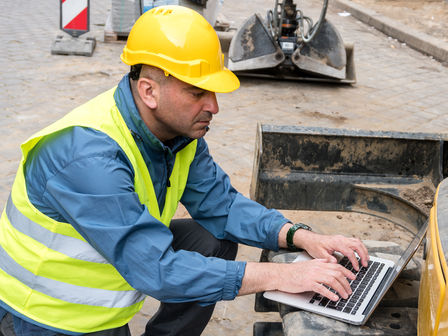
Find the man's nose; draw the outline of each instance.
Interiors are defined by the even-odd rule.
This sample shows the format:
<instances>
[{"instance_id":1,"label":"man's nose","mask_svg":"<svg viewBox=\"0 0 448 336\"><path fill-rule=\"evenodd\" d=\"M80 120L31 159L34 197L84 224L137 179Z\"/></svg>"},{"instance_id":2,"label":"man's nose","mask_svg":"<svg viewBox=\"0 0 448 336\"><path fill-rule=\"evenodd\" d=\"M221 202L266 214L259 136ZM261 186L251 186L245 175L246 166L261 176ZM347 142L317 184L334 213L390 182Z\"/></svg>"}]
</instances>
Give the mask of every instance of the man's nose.
<instances>
[{"instance_id":1,"label":"man's nose","mask_svg":"<svg viewBox=\"0 0 448 336\"><path fill-rule=\"evenodd\" d=\"M206 95L206 99L204 107L204 111L205 110L213 114L217 114L219 111L219 107L215 93L208 91Z\"/></svg>"}]
</instances>

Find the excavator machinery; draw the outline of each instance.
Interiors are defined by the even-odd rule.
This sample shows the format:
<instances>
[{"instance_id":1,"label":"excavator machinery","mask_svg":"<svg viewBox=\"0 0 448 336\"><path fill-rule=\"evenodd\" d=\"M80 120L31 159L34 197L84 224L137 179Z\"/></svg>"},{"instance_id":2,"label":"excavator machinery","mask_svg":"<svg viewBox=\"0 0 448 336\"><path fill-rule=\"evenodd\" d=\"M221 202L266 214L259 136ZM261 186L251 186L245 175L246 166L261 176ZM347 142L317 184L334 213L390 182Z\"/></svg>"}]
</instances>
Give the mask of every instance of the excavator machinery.
<instances>
[{"instance_id":1,"label":"excavator machinery","mask_svg":"<svg viewBox=\"0 0 448 336\"><path fill-rule=\"evenodd\" d=\"M316 335L361 336L448 336L448 138L447 134L379 131L352 129L314 127L298 125L272 125L260 123L257 128L250 195L253 200L270 208L280 209L297 219L313 226L315 231L351 234L363 238L370 255L396 260L400 259L408 243L421 230L427 230L423 244L383 298L367 322L361 327L322 316L267 299L260 292L255 295L255 311L259 313L268 312L279 312L282 322L259 321L254 324L253 336L301 336ZM262 250L259 262L292 262L298 254L281 248L279 251ZM353 216L356 212L359 217L351 223L343 220L344 216ZM379 234L375 239L371 233Z\"/></svg>"},{"instance_id":2,"label":"excavator machinery","mask_svg":"<svg viewBox=\"0 0 448 336\"><path fill-rule=\"evenodd\" d=\"M305 16L302 10L297 7L293 0L276 0L273 10L268 10L265 18L257 13L248 18L236 32L230 42L227 67L238 75L263 77L298 80L309 80L346 83L355 83L355 78L353 55L353 45L345 45L337 29L325 18L329 0L323 0L323 5L318 20L314 23L311 17Z\"/></svg>"}]
</instances>

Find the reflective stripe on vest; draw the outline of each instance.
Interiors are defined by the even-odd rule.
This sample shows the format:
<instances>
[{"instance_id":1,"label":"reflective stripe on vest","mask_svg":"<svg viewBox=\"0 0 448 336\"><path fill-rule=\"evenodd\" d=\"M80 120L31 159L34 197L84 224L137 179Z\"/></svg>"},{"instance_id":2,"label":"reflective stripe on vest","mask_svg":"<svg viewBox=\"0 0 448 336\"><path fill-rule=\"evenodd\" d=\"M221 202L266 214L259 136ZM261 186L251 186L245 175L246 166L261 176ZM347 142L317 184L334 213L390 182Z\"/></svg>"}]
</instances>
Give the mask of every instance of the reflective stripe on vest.
<instances>
[{"instance_id":1,"label":"reflective stripe on vest","mask_svg":"<svg viewBox=\"0 0 448 336\"><path fill-rule=\"evenodd\" d=\"M43 130L37 133L22 145L23 157L15 179L11 194L0 220L0 299L20 313L40 323L64 330L85 333L114 328L124 325L139 311L143 303L144 295L129 286L115 268L111 265L68 223L57 222L38 211L28 199L24 174L24 167L29 152L43 137L71 126L80 126L94 128L107 134L123 149L132 165L135 174L134 187L141 203L147 207L152 216L160 220L168 226L185 188L190 165L195 155L197 141L192 142L176 154L175 163L170 177L171 187L167 188L165 206L161 215L149 172L134 140L115 104L113 96L115 88L92 100Z\"/></svg>"},{"instance_id":2,"label":"reflective stripe on vest","mask_svg":"<svg viewBox=\"0 0 448 336\"><path fill-rule=\"evenodd\" d=\"M110 291L85 287L77 286L57 281L43 277L37 276L17 263L14 259L9 256L4 249L0 245L0 268L13 277L20 279L23 284L49 296L71 303L100 306L111 308L119 308L128 307L143 300L145 296L144 294L135 295L135 290L127 291L116 291L113 293Z\"/></svg>"},{"instance_id":3,"label":"reflective stripe on vest","mask_svg":"<svg viewBox=\"0 0 448 336\"><path fill-rule=\"evenodd\" d=\"M6 214L12 224L16 229L44 245L69 257L91 262L108 264L108 262L95 250L85 241L55 233L46 229L23 215L17 208L9 196L6 207Z\"/></svg>"}]
</instances>

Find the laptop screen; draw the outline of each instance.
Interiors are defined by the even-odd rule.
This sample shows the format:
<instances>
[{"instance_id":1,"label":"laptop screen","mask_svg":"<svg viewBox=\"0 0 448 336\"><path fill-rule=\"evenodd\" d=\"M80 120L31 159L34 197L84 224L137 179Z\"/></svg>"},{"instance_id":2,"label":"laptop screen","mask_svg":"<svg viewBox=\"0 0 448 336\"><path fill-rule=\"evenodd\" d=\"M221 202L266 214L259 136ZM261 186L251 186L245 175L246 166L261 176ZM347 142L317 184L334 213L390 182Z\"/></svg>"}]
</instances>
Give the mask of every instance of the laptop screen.
<instances>
[{"instance_id":1,"label":"laptop screen","mask_svg":"<svg viewBox=\"0 0 448 336\"><path fill-rule=\"evenodd\" d=\"M399 259L398 260L393 268L389 273L383 280L383 282L380 286L377 291L378 295L376 295L374 300L370 303L366 310L370 309L370 313L368 315L372 313L374 309L371 309L371 306L376 307L401 272L406 266L420 245L426 233L429 223L429 221L426 221L415 236Z\"/></svg>"},{"instance_id":2,"label":"laptop screen","mask_svg":"<svg viewBox=\"0 0 448 336\"><path fill-rule=\"evenodd\" d=\"M396 263L396 264L391 275L392 276L396 277L408 263L420 245L426 232L428 225L429 221L426 221L422 226L419 231L401 256Z\"/></svg>"}]
</instances>

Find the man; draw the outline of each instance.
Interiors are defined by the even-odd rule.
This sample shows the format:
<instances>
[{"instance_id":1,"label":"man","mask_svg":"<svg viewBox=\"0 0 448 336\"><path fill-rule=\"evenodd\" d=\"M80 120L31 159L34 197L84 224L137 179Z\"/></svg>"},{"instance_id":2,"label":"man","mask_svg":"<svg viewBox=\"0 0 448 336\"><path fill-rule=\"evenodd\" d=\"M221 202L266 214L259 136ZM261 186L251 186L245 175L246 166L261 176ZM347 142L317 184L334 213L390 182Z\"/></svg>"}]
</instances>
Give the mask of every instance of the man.
<instances>
[{"instance_id":1,"label":"man","mask_svg":"<svg viewBox=\"0 0 448 336\"><path fill-rule=\"evenodd\" d=\"M276 210L269 210L239 194L231 185L228 177L213 160L203 137L218 109L215 92L229 92L238 88L239 82L235 75L225 68L218 38L212 27L197 13L180 5L154 8L138 19L129 36L121 59L132 68L117 86L76 109L60 120L34 135L22 145L23 156L7 205L0 222L0 330L3 335L129 335L128 322L141 307L146 294L162 302L158 311L147 324L145 335L199 335L206 325L218 300L233 300L236 296L276 289L291 292L315 291L335 301L340 296L346 298L351 292L348 280L355 276L337 264L333 252L338 251L349 257L355 268L360 268L354 254L360 255L362 264L366 265L368 257L365 247L358 239L315 234L303 225L293 225ZM293 264L249 263L234 261L238 243L276 250L281 247L303 248L317 259ZM193 219L172 220L179 201L185 206ZM334 289L338 294L332 293L325 285Z\"/></svg>"}]
</instances>

